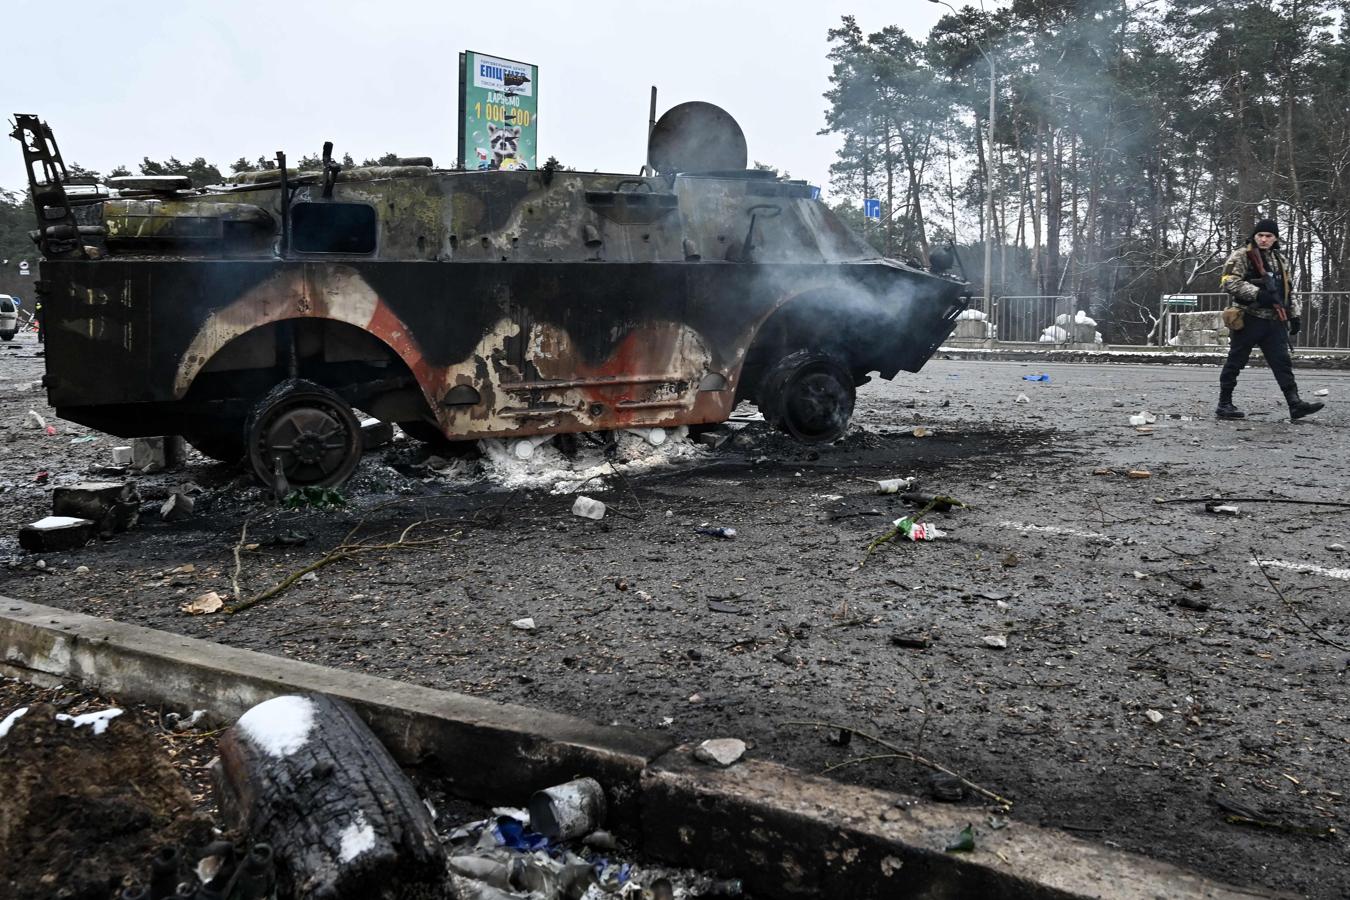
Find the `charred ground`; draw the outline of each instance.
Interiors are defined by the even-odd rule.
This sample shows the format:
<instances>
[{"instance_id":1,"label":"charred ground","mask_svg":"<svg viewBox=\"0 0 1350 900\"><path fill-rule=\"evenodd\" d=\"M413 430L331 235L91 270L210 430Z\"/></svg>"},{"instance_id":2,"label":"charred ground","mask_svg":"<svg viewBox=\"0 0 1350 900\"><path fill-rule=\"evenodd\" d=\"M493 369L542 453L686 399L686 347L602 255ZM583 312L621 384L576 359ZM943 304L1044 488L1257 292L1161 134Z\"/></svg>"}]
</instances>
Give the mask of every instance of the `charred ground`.
<instances>
[{"instance_id":1,"label":"charred ground","mask_svg":"<svg viewBox=\"0 0 1350 900\"><path fill-rule=\"evenodd\" d=\"M42 367L26 343L5 354L0 409L6 440L4 524L12 557L0 593L296 658L670 733L674 740L736 735L753 743L753 754L816 770L877 752L860 738L839 747L834 731L789 723L819 720L871 733L937 760L1015 802L1013 819L1060 827L1238 882L1257 882L1318 897L1341 897L1350 877L1341 837L1346 825L1347 659L1350 622L1344 603L1346 555L1327 548L1350 541L1350 513L1342 509L1243 503L1236 518L1205 513L1202 503L1155 505L1154 497L1252 496L1350 499L1344 414L1335 402L1350 386L1345 374L1301 374L1305 395L1328 386L1333 404L1313 421L1289 425L1263 370L1243 378L1254 417L1238 425L1211 420L1213 371L1198 368L1050 366L935 361L919 375L861 389L855 429L839 444L808 450L752 424L725 447L675 471L612 481L602 522L571 516L571 496L425 483L413 449L368 455L345 510L277 511L226 467L196 462L180 474L141 479L148 498L188 478L205 488L197 517L172 525L149 518L138 530L68 555L18 555L14 529L50 511L50 489L32 482L37 470L81 477L106 461L112 438L71 445L85 430L59 425L55 438L22 425L28 408L51 415L33 389ZM236 615L185 616L179 606L208 589L228 594L240 544L242 594L254 595L322 557L352 531L393 539L412 522L437 545L364 555L320 569L284 593ZM914 474L923 489L957 496L972 507L932 518L950 534L937 542L865 548L905 509L896 496L876 496L872 480ZM904 791L928 793L928 773L890 759L849 763L833 776ZM1321 570L1274 570L1284 601L1252 565L1249 552ZM1126 424L1143 407L1160 417L1147 435ZM696 534L702 524L736 527L734 541ZM1045 371L1050 384L1023 382L1022 374ZM990 635L1006 637L1006 650L985 645Z\"/></svg>"}]
</instances>

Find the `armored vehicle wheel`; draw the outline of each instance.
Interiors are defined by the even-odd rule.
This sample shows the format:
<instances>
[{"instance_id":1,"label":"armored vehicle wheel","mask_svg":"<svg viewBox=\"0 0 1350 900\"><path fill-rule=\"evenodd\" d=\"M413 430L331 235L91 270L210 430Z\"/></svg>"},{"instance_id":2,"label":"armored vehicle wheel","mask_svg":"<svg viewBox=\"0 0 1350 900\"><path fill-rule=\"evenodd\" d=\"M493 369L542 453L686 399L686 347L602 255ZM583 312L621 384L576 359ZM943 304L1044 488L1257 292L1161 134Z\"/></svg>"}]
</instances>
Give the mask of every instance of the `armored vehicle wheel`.
<instances>
[{"instance_id":1,"label":"armored vehicle wheel","mask_svg":"<svg viewBox=\"0 0 1350 900\"><path fill-rule=\"evenodd\" d=\"M210 459L226 463L238 463L245 455L244 424L239 421L218 431L203 432L184 435L184 439L195 449Z\"/></svg>"},{"instance_id":2,"label":"armored vehicle wheel","mask_svg":"<svg viewBox=\"0 0 1350 900\"><path fill-rule=\"evenodd\" d=\"M278 460L286 483L293 486L335 487L345 482L357 467L362 454L362 438L359 424L349 405L333 392L315 383L298 379L283 382L266 395L255 408L246 430L248 458L255 475L265 484L272 485L277 481L275 470Z\"/></svg>"},{"instance_id":3,"label":"armored vehicle wheel","mask_svg":"<svg viewBox=\"0 0 1350 900\"><path fill-rule=\"evenodd\" d=\"M844 434L853 410L855 399L854 381L847 366L836 357L819 351L799 350L786 356L768 370L761 381L757 394L760 411L770 424L803 443L823 443L835 440Z\"/></svg>"}]
</instances>

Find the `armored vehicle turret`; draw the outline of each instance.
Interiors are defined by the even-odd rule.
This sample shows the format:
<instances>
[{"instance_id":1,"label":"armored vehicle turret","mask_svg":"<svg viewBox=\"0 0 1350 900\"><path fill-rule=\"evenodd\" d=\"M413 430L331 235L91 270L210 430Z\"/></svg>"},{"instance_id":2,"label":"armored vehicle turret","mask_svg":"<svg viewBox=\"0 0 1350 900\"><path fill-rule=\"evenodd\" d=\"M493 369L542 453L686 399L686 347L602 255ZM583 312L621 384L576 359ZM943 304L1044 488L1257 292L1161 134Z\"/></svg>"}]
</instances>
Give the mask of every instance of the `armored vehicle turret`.
<instances>
[{"instance_id":1,"label":"armored vehicle turret","mask_svg":"<svg viewBox=\"0 0 1350 900\"><path fill-rule=\"evenodd\" d=\"M362 452L356 409L425 440L509 439L557 433L702 425L727 419L740 400L755 403L768 421L803 442L833 441L845 431L857 387L874 371L886 378L920 369L950 332L968 297L963 281L882 257L841 223L807 185L745 168L745 141L700 104L685 104L658 122L645 174L438 170L425 157L390 166L343 168L326 149L321 170L296 172L278 153L278 168L236 175L225 184L200 189L175 176L110 178L106 190L69 195L60 154L49 128L32 115L16 116L38 215L49 401L62 417L121 437L180 433L209 457L247 461L265 483L281 471L293 485L337 485L351 474ZM685 126L713 121L714 137Z\"/></svg>"}]
</instances>

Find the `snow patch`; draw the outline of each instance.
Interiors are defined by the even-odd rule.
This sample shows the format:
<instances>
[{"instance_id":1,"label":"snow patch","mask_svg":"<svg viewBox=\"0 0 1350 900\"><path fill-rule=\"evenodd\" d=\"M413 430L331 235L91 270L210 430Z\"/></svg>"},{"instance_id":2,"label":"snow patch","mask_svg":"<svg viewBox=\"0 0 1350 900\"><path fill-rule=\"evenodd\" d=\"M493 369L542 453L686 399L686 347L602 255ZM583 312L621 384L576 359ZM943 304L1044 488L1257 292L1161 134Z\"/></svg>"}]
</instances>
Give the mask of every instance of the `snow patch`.
<instances>
[{"instance_id":1,"label":"snow patch","mask_svg":"<svg viewBox=\"0 0 1350 900\"><path fill-rule=\"evenodd\" d=\"M617 433L613 456L606 458L604 446L587 446L585 436L578 436L581 445L575 455L568 458L550 441L539 444L526 459L513 452L513 442L487 438L478 442L484 458L476 465L462 460L431 469L440 478L450 483L486 480L507 490L530 489L546 489L555 494L571 494L585 489L598 491L607 488L606 481L621 476L633 476L705 458L709 452L689 439L687 428L667 429L665 441L656 447L640 435L626 431Z\"/></svg>"},{"instance_id":2,"label":"snow patch","mask_svg":"<svg viewBox=\"0 0 1350 900\"><path fill-rule=\"evenodd\" d=\"M48 516L33 523L31 527L41 530L46 530L80 524L88 520L76 517L62 516Z\"/></svg>"},{"instance_id":3,"label":"snow patch","mask_svg":"<svg viewBox=\"0 0 1350 900\"><path fill-rule=\"evenodd\" d=\"M253 707L241 716L237 724L241 734L257 747L273 757L282 758L296 752L306 744L313 726L314 708L312 701L304 697L289 695L274 698Z\"/></svg>"},{"instance_id":4,"label":"snow patch","mask_svg":"<svg viewBox=\"0 0 1350 900\"><path fill-rule=\"evenodd\" d=\"M344 863L352 861L362 853L374 848L375 844L375 832L365 817L363 811L358 810L354 820L341 832L340 839L339 862Z\"/></svg>"},{"instance_id":5,"label":"snow patch","mask_svg":"<svg viewBox=\"0 0 1350 900\"><path fill-rule=\"evenodd\" d=\"M1041 533L1084 538L1089 539L1115 541L1107 535L1095 532L1083 531L1055 526L1046 526L1010 521L997 522L998 527L1009 528L1028 533Z\"/></svg>"},{"instance_id":6,"label":"snow patch","mask_svg":"<svg viewBox=\"0 0 1350 900\"><path fill-rule=\"evenodd\" d=\"M1319 575L1340 580L1350 580L1350 568L1328 568L1312 564L1292 562L1274 559L1259 559L1259 565L1271 568L1278 568L1296 572ZM1258 566L1258 560L1252 560L1248 563L1253 566Z\"/></svg>"},{"instance_id":7,"label":"snow patch","mask_svg":"<svg viewBox=\"0 0 1350 900\"><path fill-rule=\"evenodd\" d=\"M105 732L111 720L123 714L123 710L119 708L110 708L105 710L74 716L58 713L55 717L57 721L68 722L77 729L86 725L92 726L93 733L98 736Z\"/></svg>"},{"instance_id":8,"label":"snow patch","mask_svg":"<svg viewBox=\"0 0 1350 900\"><path fill-rule=\"evenodd\" d=\"M4 738L8 734L14 723L28 712L28 707L21 707L10 713L0 724L0 738Z\"/></svg>"}]
</instances>

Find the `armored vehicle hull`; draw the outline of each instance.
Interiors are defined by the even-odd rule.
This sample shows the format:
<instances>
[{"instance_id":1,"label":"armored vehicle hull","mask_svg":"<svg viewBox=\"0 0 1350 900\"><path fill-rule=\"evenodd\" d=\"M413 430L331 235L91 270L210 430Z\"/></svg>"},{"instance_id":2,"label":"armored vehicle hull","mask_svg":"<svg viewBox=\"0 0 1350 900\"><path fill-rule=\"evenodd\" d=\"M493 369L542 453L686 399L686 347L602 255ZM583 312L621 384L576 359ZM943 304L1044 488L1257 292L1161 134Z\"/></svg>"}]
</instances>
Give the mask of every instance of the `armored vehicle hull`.
<instances>
[{"instance_id":1,"label":"armored vehicle hull","mask_svg":"<svg viewBox=\"0 0 1350 900\"><path fill-rule=\"evenodd\" d=\"M443 172L421 165L313 173L261 172L205 192L145 181L71 212L65 227L49 225L41 289L46 317L49 400L62 417L120 436L182 434L211 456L248 459L262 479L283 472L290 483L336 484L349 475L360 452L352 408L395 423L421 439L463 440L720 422L743 400L756 402L772 422L805 442L839 437L852 410L854 388L872 372L918 371L949 333L966 300L964 283L879 257L843 227L806 187L754 172L640 177L555 171ZM65 200L48 184L35 184L40 220L50 222ZM20 116L20 131L46 126Z\"/></svg>"}]
</instances>

